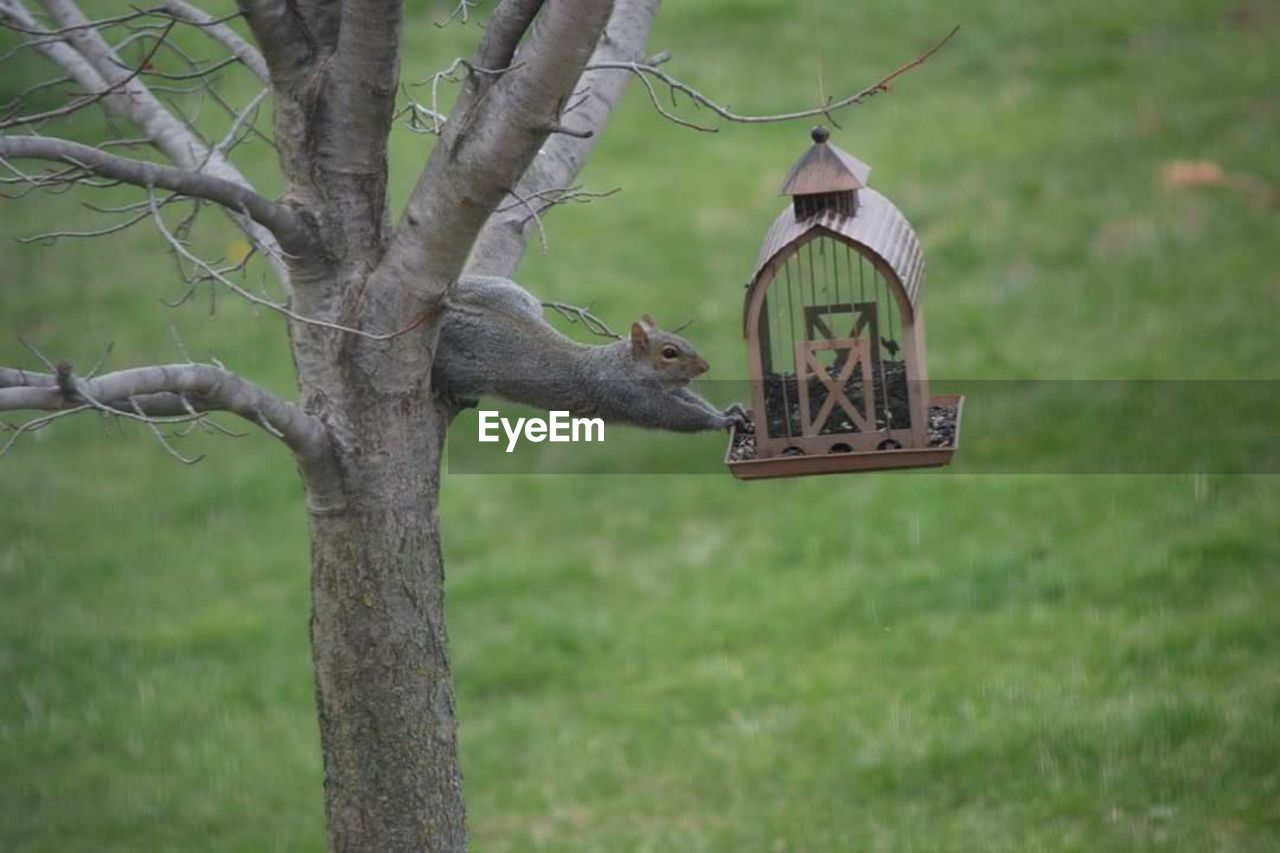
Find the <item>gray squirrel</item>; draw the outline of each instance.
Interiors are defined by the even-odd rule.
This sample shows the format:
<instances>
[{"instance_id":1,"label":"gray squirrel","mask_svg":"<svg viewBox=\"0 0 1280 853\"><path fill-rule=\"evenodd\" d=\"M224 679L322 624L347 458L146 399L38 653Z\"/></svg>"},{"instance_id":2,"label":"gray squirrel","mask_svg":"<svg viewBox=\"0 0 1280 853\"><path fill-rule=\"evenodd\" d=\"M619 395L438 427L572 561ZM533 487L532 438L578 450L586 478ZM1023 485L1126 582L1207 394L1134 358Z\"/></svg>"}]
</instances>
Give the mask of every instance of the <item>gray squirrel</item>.
<instances>
[{"instance_id":1,"label":"gray squirrel","mask_svg":"<svg viewBox=\"0 0 1280 853\"><path fill-rule=\"evenodd\" d=\"M721 410L686 387L690 380L706 372L709 366L685 338L659 328L649 315L631 326L629 337L596 347L579 343L558 332L544 318L541 302L516 282L500 277L469 276L459 279L451 293L441 328L433 374L434 386L456 405L469 406L486 394L548 410L566 410L577 416L602 418L606 421L680 432L716 430L747 423L747 413L739 403Z\"/></svg>"}]
</instances>

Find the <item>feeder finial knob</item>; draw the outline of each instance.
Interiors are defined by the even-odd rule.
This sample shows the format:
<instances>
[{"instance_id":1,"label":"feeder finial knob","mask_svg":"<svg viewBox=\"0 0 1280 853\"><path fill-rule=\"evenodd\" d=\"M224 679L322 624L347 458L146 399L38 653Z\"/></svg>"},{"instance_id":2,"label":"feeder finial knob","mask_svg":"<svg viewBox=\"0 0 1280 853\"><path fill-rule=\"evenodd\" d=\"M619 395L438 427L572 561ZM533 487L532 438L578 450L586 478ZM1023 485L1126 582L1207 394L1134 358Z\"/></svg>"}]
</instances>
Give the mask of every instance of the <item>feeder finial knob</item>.
<instances>
[{"instance_id":1,"label":"feeder finial knob","mask_svg":"<svg viewBox=\"0 0 1280 853\"><path fill-rule=\"evenodd\" d=\"M822 144L828 141L830 133L828 129L824 126L815 126L811 132L811 138L815 144Z\"/></svg>"}]
</instances>

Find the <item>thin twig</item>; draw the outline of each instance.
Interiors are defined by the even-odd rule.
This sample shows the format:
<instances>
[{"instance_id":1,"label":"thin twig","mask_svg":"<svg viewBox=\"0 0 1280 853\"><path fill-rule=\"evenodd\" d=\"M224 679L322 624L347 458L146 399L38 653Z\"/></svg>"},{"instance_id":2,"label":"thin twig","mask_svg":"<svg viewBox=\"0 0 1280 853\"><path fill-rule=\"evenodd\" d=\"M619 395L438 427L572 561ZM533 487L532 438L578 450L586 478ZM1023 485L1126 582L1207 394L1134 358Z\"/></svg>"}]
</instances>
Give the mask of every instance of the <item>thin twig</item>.
<instances>
[{"instance_id":1,"label":"thin twig","mask_svg":"<svg viewBox=\"0 0 1280 853\"><path fill-rule=\"evenodd\" d=\"M46 245L54 245L59 239L70 238L90 238L104 236L126 230L149 216L149 212L142 212L123 222L95 230L83 231L58 231L46 232L28 237L18 236L12 239L22 244L40 243Z\"/></svg>"},{"instance_id":2,"label":"thin twig","mask_svg":"<svg viewBox=\"0 0 1280 853\"><path fill-rule=\"evenodd\" d=\"M468 14L470 9L475 8L478 4L478 0L460 0L454 9L444 20L434 22L434 26L443 29L456 18L459 18L462 25L468 24Z\"/></svg>"},{"instance_id":3,"label":"thin twig","mask_svg":"<svg viewBox=\"0 0 1280 853\"><path fill-rule=\"evenodd\" d=\"M198 463L204 458L203 454L193 458L185 457L171 445L160 430L153 419L146 416L134 397L129 397L128 401L138 416L148 427L157 441L166 452L184 464L191 465ZM196 418L200 417L197 413Z\"/></svg>"},{"instance_id":4,"label":"thin twig","mask_svg":"<svg viewBox=\"0 0 1280 853\"><path fill-rule=\"evenodd\" d=\"M37 431L57 419L93 409L92 405L86 404L74 408L66 409L31 419L15 427L6 424L6 429L11 430L12 434L0 447L0 456L6 454L21 435L25 433Z\"/></svg>"},{"instance_id":5,"label":"thin twig","mask_svg":"<svg viewBox=\"0 0 1280 853\"><path fill-rule=\"evenodd\" d=\"M495 208L495 213L503 213L519 207L526 207L528 201L546 202L537 210L540 214L558 204L573 203L585 204L597 199L607 198L621 191L621 187L617 187L604 191L593 191L583 190L580 184L566 187L559 187L536 191L524 197L527 201L518 200Z\"/></svg>"},{"instance_id":6,"label":"thin twig","mask_svg":"<svg viewBox=\"0 0 1280 853\"><path fill-rule=\"evenodd\" d=\"M164 29L163 33L135 69L127 75L98 92L87 94L78 100L63 107L32 115L22 116L0 121L0 129L46 121L52 118L68 115L100 101L108 96L118 92L137 77L149 64L177 21L171 21Z\"/></svg>"},{"instance_id":7,"label":"thin twig","mask_svg":"<svg viewBox=\"0 0 1280 853\"><path fill-rule=\"evenodd\" d=\"M17 339L21 345L29 351L48 369L50 373L58 373L57 366L33 345L20 336Z\"/></svg>"},{"instance_id":8,"label":"thin twig","mask_svg":"<svg viewBox=\"0 0 1280 853\"><path fill-rule=\"evenodd\" d=\"M438 93L440 81L445 80L455 83L459 82L456 75L459 67L465 68L468 73L496 77L519 67L521 63L514 63L506 67L495 69L480 67L459 56L447 67L411 85L419 86L430 85L431 95L431 108L420 108L423 113L432 117L432 134L439 135L445 119L439 108Z\"/></svg>"},{"instance_id":9,"label":"thin twig","mask_svg":"<svg viewBox=\"0 0 1280 853\"><path fill-rule=\"evenodd\" d=\"M561 302L541 302L543 307L553 310L572 324L580 323L589 331L602 337L620 340L622 336L613 331L605 322L591 313L585 308Z\"/></svg>"},{"instance_id":10,"label":"thin twig","mask_svg":"<svg viewBox=\"0 0 1280 853\"><path fill-rule=\"evenodd\" d=\"M151 203L151 210L157 229L175 252L194 266L205 271L209 278L222 284L234 293L252 304L263 307L281 314L296 322L355 335L371 340L384 341L398 337L422 325L428 317L426 313L404 328L394 332L382 334L372 333L335 323L298 314L287 306L259 296L232 281L210 263L191 252L164 222L154 201L154 196L149 189L148 196Z\"/></svg>"},{"instance_id":11,"label":"thin twig","mask_svg":"<svg viewBox=\"0 0 1280 853\"><path fill-rule=\"evenodd\" d=\"M86 375L85 379L92 379L106 362L112 353L114 346L114 341L109 341L102 354Z\"/></svg>"},{"instance_id":12,"label":"thin twig","mask_svg":"<svg viewBox=\"0 0 1280 853\"><path fill-rule=\"evenodd\" d=\"M523 206L530 212L530 216L538 229L540 245L544 254L548 253L549 250L546 231L541 219L540 212L532 203L532 201L518 193L513 187L507 191L512 197L516 199L518 204Z\"/></svg>"},{"instance_id":13,"label":"thin twig","mask_svg":"<svg viewBox=\"0 0 1280 853\"><path fill-rule=\"evenodd\" d=\"M925 62L948 42L959 30L958 25L925 52L891 72L872 85L852 95L810 109L771 115L751 115L737 113L717 103L690 85L672 76L653 64L628 62L600 62L587 65L586 70L621 70L631 72L642 82L653 106L659 114L676 124L704 132L716 132L718 128L697 123L674 114L663 105L649 77L668 85L672 99L678 91L688 97L696 106L705 108L726 121L748 124L777 123L818 116L830 118L831 114L841 109L859 104L876 95L890 90L890 84L893 80Z\"/></svg>"}]
</instances>

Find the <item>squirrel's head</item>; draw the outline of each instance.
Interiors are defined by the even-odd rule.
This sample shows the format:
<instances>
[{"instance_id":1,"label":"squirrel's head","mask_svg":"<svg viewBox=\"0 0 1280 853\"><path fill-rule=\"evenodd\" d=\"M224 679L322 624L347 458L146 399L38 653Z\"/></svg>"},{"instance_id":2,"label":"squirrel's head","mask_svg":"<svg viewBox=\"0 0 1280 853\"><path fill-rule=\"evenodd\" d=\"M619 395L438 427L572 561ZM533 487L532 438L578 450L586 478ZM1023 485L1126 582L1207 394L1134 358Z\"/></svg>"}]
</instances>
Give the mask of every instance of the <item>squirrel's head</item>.
<instances>
[{"instance_id":1,"label":"squirrel's head","mask_svg":"<svg viewBox=\"0 0 1280 853\"><path fill-rule=\"evenodd\" d=\"M684 385L709 369L709 365L696 351L690 342L677 334L660 329L652 318L646 314L641 321L632 324L630 332L631 354L636 360L649 365L659 380L668 385Z\"/></svg>"}]
</instances>

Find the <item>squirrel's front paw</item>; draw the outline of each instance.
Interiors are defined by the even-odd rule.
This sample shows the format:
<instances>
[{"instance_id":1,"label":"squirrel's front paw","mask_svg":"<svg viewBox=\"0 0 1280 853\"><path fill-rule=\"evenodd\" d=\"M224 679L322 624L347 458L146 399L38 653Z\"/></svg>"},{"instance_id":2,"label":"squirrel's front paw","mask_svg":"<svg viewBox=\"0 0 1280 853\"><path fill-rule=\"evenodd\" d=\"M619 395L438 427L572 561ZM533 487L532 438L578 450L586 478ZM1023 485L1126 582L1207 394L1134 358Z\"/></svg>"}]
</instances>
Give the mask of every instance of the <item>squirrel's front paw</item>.
<instances>
[{"instance_id":1,"label":"squirrel's front paw","mask_svg":"<svg viewBox=\"0 0 1280 853\"><path fill-rule=\"evenodd\" d=\"M734 403L723 410L721 414L725 419L725 428L732 426L745 427L749 420L749 415L746 409L740 404Z\"/></svg>"}]
</instances>

